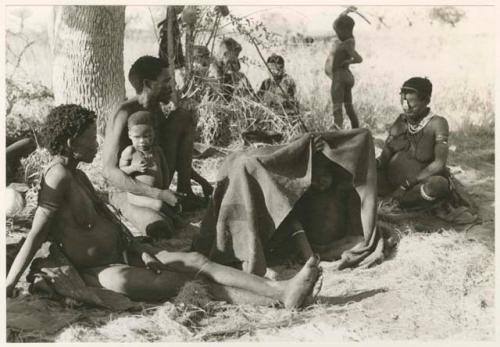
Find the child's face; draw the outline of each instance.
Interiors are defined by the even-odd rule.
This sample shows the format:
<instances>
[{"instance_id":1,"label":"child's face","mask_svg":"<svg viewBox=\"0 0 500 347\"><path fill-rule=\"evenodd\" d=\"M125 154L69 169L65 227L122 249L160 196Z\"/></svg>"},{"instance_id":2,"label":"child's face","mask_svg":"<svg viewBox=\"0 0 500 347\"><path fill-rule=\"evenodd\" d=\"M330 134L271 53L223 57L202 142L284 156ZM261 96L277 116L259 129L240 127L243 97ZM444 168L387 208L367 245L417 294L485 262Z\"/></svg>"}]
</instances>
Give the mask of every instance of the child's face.
<instances>
[{"instance_id":1,"label":"child's face","mask_svg":"<svg viewBox=\"0 0 500 347\"><path fill-rule=\"evenodd\" d=\"M143 152L147 152L151 151L153 145L154 135L153 128L149 125L142 124L140 125L134 125L129 128L129 137L132 143L132 146L138 151Z\"/></svg>"},{"instance_id":2,"label":"child's face","mask_svg":"<svg viewBox=\"0 0 500 347\"><path fill-rule=\"evenodd\" d=\"M96 129L96 124L94 121L91 125L87 126L85 130L79 135L71 141L71 152L73 153L73 157L79 161L87 163L91 163L96 155L98 146L97 142Z\"/></svg>"},{"instance_id":3,"label":"child's face","mask_svg":"<svg viewBox=\"0 0 500 347\"><path fill-rule=\"evenodd\" d=\"M203 55L199 56L195 56L193 59L193 65L195 69L200 69L207 68L210 64L210 57L207 55Z\"/></svg>"},{"instance_id":4,"label":"child's face","mask_svg":"<svg viewBox=\"0 0 500 347\"><path fill-rule=\"evenodd\" d=\"M283 75L284 71L284 66L275 63L272 63L268 64L269 68L274 76L276 77L280 77Z\"/></svg>"},{"instance_id":5,"label":"child's face","mask_svg":"<svg viewBox=\"0 0 500 347\"><path fill-rule=\"evenodd\" d=\"M342 41L343 41L350 37L351 35L350 31L347 30L343 28L334 26L334 31L337 37Z\"/></svg>"}]
</instances>

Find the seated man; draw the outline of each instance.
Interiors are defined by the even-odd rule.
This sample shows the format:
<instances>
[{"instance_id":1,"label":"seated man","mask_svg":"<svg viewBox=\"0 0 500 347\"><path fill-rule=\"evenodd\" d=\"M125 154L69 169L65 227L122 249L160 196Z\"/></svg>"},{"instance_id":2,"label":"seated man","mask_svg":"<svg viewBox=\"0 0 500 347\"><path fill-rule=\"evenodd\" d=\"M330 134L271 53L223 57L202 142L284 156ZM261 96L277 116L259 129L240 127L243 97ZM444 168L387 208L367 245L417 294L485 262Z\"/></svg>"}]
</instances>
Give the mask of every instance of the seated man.
<instances>
[{"instance_id":1,"label":"seated man","mask_svg":"<svg viewBox=\"0 0 500 347\"><path fill-rule=\"evenodd\" d=\"M192 114L180 108L170 113L167 118L162 111L160 102L168 103L171 94L168 69L161 59L150 56L142 56L131 66L129 73L129 80L137 92L137 96L124 102L113 116L108 119L106 126L106 131L103 148L103 162L104 176L115 189L110 194L110 202L128 219L135 225L140 225L139 231L145 234L147 228L159 228L168 227L168 223L164 223L163 217L155 213L140 210L129 204L126 196L127 192L137 195L142 195L163 201L172 206L177 205L177 196L167 189L161 189L143 184L125 174L119 167L119 156L121 152L131 142L128 138L126 129L129 116L138 111L146 110L154 115L154 127L158 144L161 148L169 167L169 177L173 177L174 171L178 172L177 187L177 192L187 196L182 201L184 210L203 206L204 202L193 193L190 182L191 178L201 184L205 195L209 196L213 189L210 184L191 168L194 137L194 127Z\"/></svg>"},{"instance_id":2,"label":"seated man","mask_svg":"<svg viewBox=\"0 0 500 347\"><path fill-rule=\"evenodd\" d=\"M390 127L389 134L381 155L377 158L378 178L378 191L380 196L390 195L397 200L402 207L410 207L426 205L446 196L450 193L450 181L446 165L448 154L448 140L449 132L448 123L446 119L433 113L428 105L430 101L432 92L432 84L427 78L413 77L406 81L401 88L401 103L403 112Z\"/></svg>"},{"instance_id":3,"label":"seated man","mask_svg":"<svg viewBox=\"0 0 500 347\"><path fill-rule=\"evenodd\" d=\"M264 104L274 109L279 113L286 112L286 114L297 114L298 102L295 97L296 91L296 84L292 77L285 73L285 63L283 57L279 55L273 54L267 59L268 66L273 76L263 81L257 94Z\"/></svg>"},{"instance_id":4,"label":"seated man","mask_svg":"<svg viewBox=\"0 0 500 347\"><path fill-rule=\"evenodd\" d=\"M6 282L7 297L13 297L16 284L42 244L48 239L58 247L76 269L87 286L100 287L126 295L132 300L151 301L162 301L175 296L183 285L192 278L201 275L207 279L209 286L221 285L225 293L238 290L240 295L257 303L282 302L286 307L295 308L311 302L311 294L319 276L319 269L315 258L311 258L297 275L288 281L272 281L217 264L198 253L170 252L151 245L139 242L122 229L100 200L87 176L77 168L80 162L91 163L97 152L95 113L76 105L62 105L53 109L47 117L44 132L48 133L46 147L56 158L45 170L40 189L38 205L30 232L10 268ZM64 271L60 271L59 276L64 276Z\"/></svg>"}]
</instances>

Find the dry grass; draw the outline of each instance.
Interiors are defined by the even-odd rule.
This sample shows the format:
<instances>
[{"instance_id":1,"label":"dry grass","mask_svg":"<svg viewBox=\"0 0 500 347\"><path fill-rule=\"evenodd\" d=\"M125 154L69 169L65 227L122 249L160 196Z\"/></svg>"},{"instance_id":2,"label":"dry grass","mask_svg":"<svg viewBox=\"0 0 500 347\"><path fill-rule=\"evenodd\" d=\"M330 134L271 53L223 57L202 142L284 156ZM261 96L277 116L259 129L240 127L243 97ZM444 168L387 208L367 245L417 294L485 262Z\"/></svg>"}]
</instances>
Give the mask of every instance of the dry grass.
<instances>
[{"instance_id":1,"label":"dry grass","mask_svg":"<svg viewBox=\"0 0 500 347\"><path fill-rule=\"evenodd\" d=\"M200 307L170 303L159 306L145 305L141 312L115 314L107 311L87 308L74 308L83 314L82 319L51 337L33 333L8 331L8 341L107 342L212 341L351 341L412 339L489 340L494 338L494 119L493 89L494 83L494 34L474 33L474 28L448 29L441 27L426 27L423 23L418 29L403 27L365 31L356 36L357 48L366 61L352 69L355 76L354 103L363 124L373 130L377 138L384 138L385 124L391 122L399 112L399 87L404 80L413 75L427 75L434 84L432 106L435 112L447 117L453 131L450 144L455 150L450 153L450 164L461 167L462 172L459 176L479 202L484 223L462 232L450 229L434 233L417 233L411 225L400 225L398 231L402 237L396 252L380 265L373 268L337 271L334 263L324 263L324 285L317 304L299 313L282 309L213 303ZM325 130L333 122L329 97L329 83L322 70L330 43L318 41L311 45L277 46L263 52L266 56L273 52L285 54L287 72L295 79L306 125L312 130ZM265 122L269 129L285 133L287 139L294 135L293 123L269 112L258 105L239 100L227 105L205 103L201 106L200 123L200 138L207 142L219 141L230 150L240 149L243 145L238 136L258 119ZM19 238L28 231L30 214L36 203L36 174L41 164L49 160L46 152L38 151L24 162L25 174L32 187L27 197L29 207L8 229L8 240ZM151 32L126 36L124 58L126 71L136 57L145 54L157 55L157 44ZM241 66L255 89L268 76L255 51L249 44L243 43L243 52L252 64ZM23 62L23 69L36 77L37 66L50 66L50 57L45 46L38 42ZM193 161L196 169L213 183L223 157ZM173 248L186 249L193 234L198 230L201 215L191 217L192 225L168 245ZM99 192L106 192L106 185L100 172L101 162L99 157L84 169ZM293 270L282 268L273 269L281 276ZM31 110L20 108L16 114L30 115ZM59 309L56 304L53 308L55 315ZM133 92L127 84L128 96Z\"/></svg>"}]
</instances>

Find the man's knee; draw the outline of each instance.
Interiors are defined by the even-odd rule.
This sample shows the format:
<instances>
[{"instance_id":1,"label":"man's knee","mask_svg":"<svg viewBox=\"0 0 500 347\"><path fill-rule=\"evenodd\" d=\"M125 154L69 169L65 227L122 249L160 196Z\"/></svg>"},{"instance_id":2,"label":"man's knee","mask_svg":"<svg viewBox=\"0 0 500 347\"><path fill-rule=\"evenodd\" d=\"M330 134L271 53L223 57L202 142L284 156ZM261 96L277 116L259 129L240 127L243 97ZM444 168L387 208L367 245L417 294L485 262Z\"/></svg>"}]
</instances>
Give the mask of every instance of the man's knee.
<instances>
[{"instance_id":1,"label":"man's knee","mask_svg":"<svg viewBox=\"0 0 500 347\"><path fill-rule=\"evenodd\" d=\"M448 180L446 178L439 176L432 176L423 183L421 187L421 194L424 199L431 201L446 196L450 192Z\"/></svg>"},{"instance_id":2,"label":"man's knee","mask_svg":"<svg viewBox=\"0 0 500 347\"><path fill-rule=\"evenodd\" d=\"M207 257L200 253L196 252L189 252L185 253L184 261L186 265L187 266L192 267L197 269L201 269L209 260Z\"/></svg>"}]
</instances>

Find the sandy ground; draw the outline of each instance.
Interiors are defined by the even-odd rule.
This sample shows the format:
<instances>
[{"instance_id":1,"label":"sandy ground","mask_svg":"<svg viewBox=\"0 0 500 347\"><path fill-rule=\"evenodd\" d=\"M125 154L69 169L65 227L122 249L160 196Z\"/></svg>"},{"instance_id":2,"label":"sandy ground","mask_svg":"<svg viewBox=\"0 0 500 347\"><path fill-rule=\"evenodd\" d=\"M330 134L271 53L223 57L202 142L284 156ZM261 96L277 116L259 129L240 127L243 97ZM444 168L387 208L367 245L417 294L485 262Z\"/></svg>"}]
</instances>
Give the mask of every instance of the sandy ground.
<instances>
[{"instance_id":1,"label":"sandy ground","mask_svg":"<svg viewBox=\"0 0 500 347\"><path fill-rule=\"evenodd\" d=\"M494 165L486 161L476 166L458 169L458 176L478 201L483 223L459 231L452 228L440 229L432 233L415 231L411 224L402 224L395 229L402 236L398 247L382 264L370 269L336 270L336 263L322 262L324 280L323 287L316 304L300 312L265 307L241 306L215 303L199 308L169 302L159 306L145 304L139 312L118 314L94 308L68 307L25 294L18 298L7 300L7 311L16 303L42 303L47 311L59 315L66 314L69 325L55 332L35 332L7 329L8 341L106 342L187 341L325 341L418 340L493 340L495 336L494 313ZM190 237L198 230L203 211L189 216L191 224L165 245L178 249L188 249ZM221 158L194 162L211 181L215 179L215 172ZM16 219L8 236L8 242L19 238L30 225ZM270 277L287 278L296 271L295 267L280 266L269 271Z\"/></svg>"}]
</instances>

